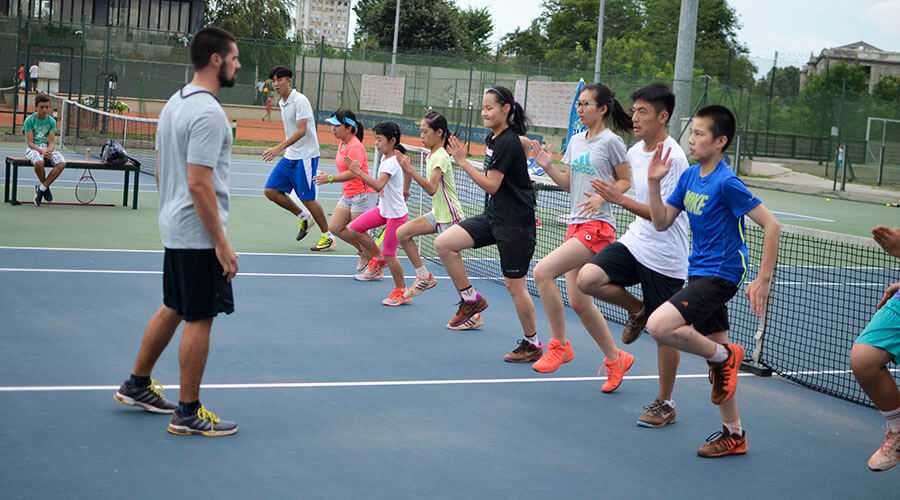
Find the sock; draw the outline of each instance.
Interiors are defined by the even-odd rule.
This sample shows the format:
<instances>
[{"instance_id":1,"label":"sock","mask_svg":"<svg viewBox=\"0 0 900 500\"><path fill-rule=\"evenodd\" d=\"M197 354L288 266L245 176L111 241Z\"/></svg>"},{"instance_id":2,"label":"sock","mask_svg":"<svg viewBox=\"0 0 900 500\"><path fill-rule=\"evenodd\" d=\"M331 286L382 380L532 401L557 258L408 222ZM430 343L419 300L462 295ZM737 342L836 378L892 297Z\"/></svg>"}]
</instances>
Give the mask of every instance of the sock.
<instances>
[{"instance_id":1,"label":"sock","mask_svg":"<svg viewBox=\"0 0 900 500\"><path fill-rule=\"evenodd\" d=\"M326 234L327 237L333 240L335 238L334 234L330 231L329 230Z\"/></svg>"},{"instance_id":2,"label":"sock","mask_svg":"<svg viewBox=\"0 0 900 500\"><path fill-rule=\"evenodd\" d=\"M425 264L422 265L422 266L415 269L416 277L419 278L424 279L429 277L430 273L427 268Z\"/></svg>"},{"instance_id":3,"label":"sock","mask_svg":"<svg viewBox=\"0 0 900 500\"><path fill-rule=\"evenodd\" d=\"M536 332L535 332L531 335L523 335L523 338L534 346L537 347L542 347L542 343Z\"/></svg>"},{"instance_id":4,"label":"sock","mask_svg":"<svg viewBox=\"0 0 900 500\"><path fill-rule=\"evenodd\" d=\"M39 186L40 191L44 192L48 190L48 187L43 184L40 184L40 188Z\"/></svg>"},{"instance_id":5,"label":"sock","mask_svg":"<svg viewBox=\"0 0 900 500\"><path fill-rule=\"evenodd\" d=\"M717 344L716 351L711 357L707 358L708 361L715 364L722 363L727 360L729 353L725 346L721 344Z\"/></svg>"},{"instance_id":6,"label":"sock","mask_svg":"<svg viewBox=\"0 0 900 500\"><path fill-rule=\"evenodd\" d=\"M199 401L185 402L179 401L177 409L178 413L183 416L187 416L196 414L199 409L201 405Z\"/></svg>"},{"instance_id":7,"label":"sock","mask_svg":"<svg viewBox=\"0 0 900 500\"><path fill-rule=\"evenodd\" d=\"M728 430L732 435L742 435L742 427L740 419L735 422L723 422L723 424Z\"/></svg>"},{"instance_id":8,"label":"sock","mask_svg":"<svg viewBox=\"0 0 900 500\"><path fill-rule=\"evenodd\" d=\"M477 301L478 295L476 290L471 286L459 291L461 298L466 302L473 302Z\"/></svg>"},{"instance_id":9,"label":"sock","mask_svg":"<svg viewBox=\"0 0 900 500\"><path fill-rule=\"evenodd\" d=\"M148 387L150 384L150 376L139 376L132 374L131 375L127 383L135 387Z\"/></svg>"},{"instance_id":10,"label":"sock","mask_svg":"<svg viewBox=\"0 0 900 500\"><path fill-rule=\"evenodd\" d=\"M310 219L310 217L308 213L304 211L301 211L298 215L297 213L297 218L304 221L309 221Z\"/></svg>"},{"instance_id":11,"label":"sock","mask_svg":"<svg viewBox=\"0 0 900 500\"><path fill-rule=\"evenodd\" d=\"M663 400L663 403L667 404L669 407L674 408L675 408L675 404L674 400Z\"/></svg>"},{"instance_id":12,"label":"sock","mask_svg":"<svg viewBox=\"0 0 900 500\"><path fill-rule=\"evenodd\" d=\"M900 432L900 408L896 409L891 411L885 412L880 412L884 417L886 421L886 428L892 432Z\"/></svg>"}]
</instances>

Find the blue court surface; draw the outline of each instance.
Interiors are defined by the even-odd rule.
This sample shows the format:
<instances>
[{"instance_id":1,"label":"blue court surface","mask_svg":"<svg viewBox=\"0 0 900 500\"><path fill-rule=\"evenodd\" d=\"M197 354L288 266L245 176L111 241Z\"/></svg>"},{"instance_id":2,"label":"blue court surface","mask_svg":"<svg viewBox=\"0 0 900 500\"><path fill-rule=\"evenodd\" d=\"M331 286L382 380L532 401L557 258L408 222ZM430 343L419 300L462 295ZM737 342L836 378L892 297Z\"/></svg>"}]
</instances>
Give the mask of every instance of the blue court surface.
<instances>
[{"instance_id":1,"label":"blue court surface","mask_svg":"<svg viewBox=\"0 0 900 500\"><path fill-rule=\"evenodd\" d=\"M684 355L676 388L678 423L663 429L645 429L634 425L643 405L654 399L657 386L655 344L647 335L628 348L638 359L619 391L602 395L596 371L602 356L568 309L568 325L577 358L551 376L538 375L527 365L509 365L501 360L521 333L512 304L503 287L488 281L474 281L491 303L482 331L458 333L443 328L458 299L447 279L409 305L389 309L379 303L391 287L389 278L373 284L353 281L354 257L241 254L241 275L234 281L237 313L216 320L201 400L213 411L240 424L240 433L226 438L176 437L165 432L168 417L144 413L115 403L111 395L129 373L146 321L161 302L161 252L25 249L0 248L0 403L6 409L0 429L0 490L4 499L195 498L240 499L560 498L899 499L897 472L870 473L864 463L883 437L883 421L876 411L822 395L777 378L741 377L737 395L748 434L749 454L710 461L696 456L696 448L721 425L717 410L710 402L705 361ZM153 373L176 400L178 375L176 337ZM547 328L540 302L536 302L540 332L547 341Z\"/></svg>"}]
</instances>

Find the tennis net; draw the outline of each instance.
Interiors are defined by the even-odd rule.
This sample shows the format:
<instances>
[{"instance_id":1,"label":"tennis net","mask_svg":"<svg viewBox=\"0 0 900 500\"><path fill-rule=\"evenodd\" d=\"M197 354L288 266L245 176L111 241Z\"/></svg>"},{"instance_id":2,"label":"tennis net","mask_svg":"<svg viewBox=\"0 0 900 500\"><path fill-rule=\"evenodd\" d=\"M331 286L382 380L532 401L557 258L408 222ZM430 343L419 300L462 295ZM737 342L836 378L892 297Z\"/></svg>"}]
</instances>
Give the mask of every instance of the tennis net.
<instances>
[{"instance_id":1,"label":"tennis net","mask_svg":"<svg viewBox=\"0 0 900 500\"><path fill-rule=\"evenodd\" d=\"M73 151L87 157L98 158L103 144L108 140L115 140L123 146L130 156L141 162L141 171L153 175L155 166L155 139L158 120L103 111L58 95L50 95L54 115L57 119L57 127L60 133L60 143L65 151Z\"/></svg>"},{"instance_id":2,"label":"tennis net","mask_svg":"<svg viewBox=\"0 0 900 500\"><path fill-rule=\"evenodd\" d=\"M849 366L849 353L854 340L870 319L885 287L900 278L900 261L887 255L870 239L783 225L776 273L765 317L761 319L751 313L748 300L741 290L728 305L732 339L747 347L746 364L775 372L780 376L815 390L853 402L871 406L871 402L856 383ZM529 275L528 287L531 295L538 296L532 277L533 265L563 242L569 211L569 195L544 177L535 177L538 223L536 248ZM465 267L470 275L502 282L499 258L495 247L464 251ZM482 213L487 196L461 169L454 169L457 190L466 216ZM752 265L747 274L747 284L756 277L762 249L763 232L748 219L746 234ZM430 198L414 182L409 204L411 216L423 215L431 209ZM622 324L628 319L624 310L598 301L598 305L607 319ZM625 232L635 216L614 205L618 236ZM432 261L440 262L432 246L433 236L419 241L422 256ZM409 146L411 159L424 175L426 150ZM558 281L564 300L568 304L565 281ZM891 364L895 379L900 383L900 372ZM631 287L630 291L640 298L640 287Z\"/></svg>"}]
</instances>

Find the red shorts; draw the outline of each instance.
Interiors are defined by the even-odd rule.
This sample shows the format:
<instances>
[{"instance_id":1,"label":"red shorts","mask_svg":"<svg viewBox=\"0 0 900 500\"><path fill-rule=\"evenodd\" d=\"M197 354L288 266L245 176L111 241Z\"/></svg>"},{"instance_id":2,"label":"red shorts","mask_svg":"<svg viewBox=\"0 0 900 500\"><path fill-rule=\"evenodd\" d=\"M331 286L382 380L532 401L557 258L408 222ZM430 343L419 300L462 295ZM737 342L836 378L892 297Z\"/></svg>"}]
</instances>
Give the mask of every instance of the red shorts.
<instances>
[{"instance_id":1,"label":"red shorts","mask_svg":"<svg viewBox=\"0 0 900 500\"><path fill-rule=\"evenodd\" d=\"M616 240L615 229L609 223L602 221L592 221L580 224L570 224L566 232L565 240L576 238L587 248L593 253L597 254Z\"/></svg>"}]
</instances>

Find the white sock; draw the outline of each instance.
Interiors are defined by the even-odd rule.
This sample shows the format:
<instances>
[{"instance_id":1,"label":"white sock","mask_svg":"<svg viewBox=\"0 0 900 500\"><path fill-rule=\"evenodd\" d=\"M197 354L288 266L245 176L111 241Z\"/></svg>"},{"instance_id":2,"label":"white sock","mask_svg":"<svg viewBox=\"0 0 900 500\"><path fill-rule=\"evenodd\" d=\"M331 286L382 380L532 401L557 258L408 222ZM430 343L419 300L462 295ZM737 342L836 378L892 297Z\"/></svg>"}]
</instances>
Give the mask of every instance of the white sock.
<instances>
[{"instance_id":1,"label":"white sock","mask_svg":"<svg viewBox=\"0 0 900 500\"><path fill-rule=\"evenodd\" d=\"M716 352L710 357L706 359L712 363L721 363L725 361L728 357L729 353L725 346L717 343Z\"/></svg>"},{"instance_id":2,"label":"white sock","mask_svg":"<svg viewBox=\"0 0 900 500\"><path fill-rule=\"evenodd\" d=\"M735 422L723 422L723 424L728 430L732 435L742 435L742 427L740 419Z\"/></svg>"},{"instance_id":3,"label":"white sock","mask_svg":"<svg viewBox=\"0 0 900 500\"><path fill-rule=\"evenodd\" d=\"M41 192L47 191L48 187L43 184L40 184L39 188Z\"/></svg>"},{"instance_id":4,"label":"white sock","mask_svg":"<svg viewBox=\"0 0 900 500\"><path fill-rule=\"evenodd\" d=\"M298 214L297 215L298 219L306 221L309 221L310 219L308 212L302 211Z\"/></svg>"},{"instance_id":5,"label":"white sock","mask_svg":"<svg viewBox=\"0 0 900 500\"><path fill-rule=\"evenodd\" d=\"M428 270L425 264L423 263L422 267L415 268L416 277L422 279L428 278L431 273Z\"/></svg>"},{"instance_id":6,"label":"white sock","mask_svg":"<svg viewBox=\"0 0 900 500\"><path fill-rule=\"evenodd\" d=\"M331 239L333 239L335 238L332 232L330 231L329 230L326 234L327 237Z\"/></svg>"},{"instance_id":7,"label":"white sock","mask_svg":"<svg viewBox=\"0 0 900 500\"><path fill-rule=\"evenodd\" d=\"M462 299L466 302L475 302L478 296L477 292L474 288L470 286L464 290L460 290L460 294Z\"/></svg>"},{"instance_id":8,"label":"white sock","mask_svg":"<svg viewBox=\"0 0 900 500\"><path fill-rule=\"evenodd\" d=\"M523 335L523 338L527 341L533 345L537 347L542 347L542 343L537 333L536 332L531 336Z\"/></svg>"},{"instance_id":9,"label":"white sock","mask_svg":"<svg viewBox=\"0 0 900 500\"><path fill-rule=\"evenodd\" d=\"M885 412L880 412L884 417L886 421L886 428L892 432L900 432L900 408L896 409L891 411Z\"/></svg>"},{"instance_id":10,"label":"white sock","mask_svg":"<svg viewBox=\"0 0 900 500\"><path fill-rule=\"evenodd\" d=\"M675 408L675 404L674 400L664 400L663 403L667 404L669 407L674 408Z\"/></svg>"}]
</instances>

